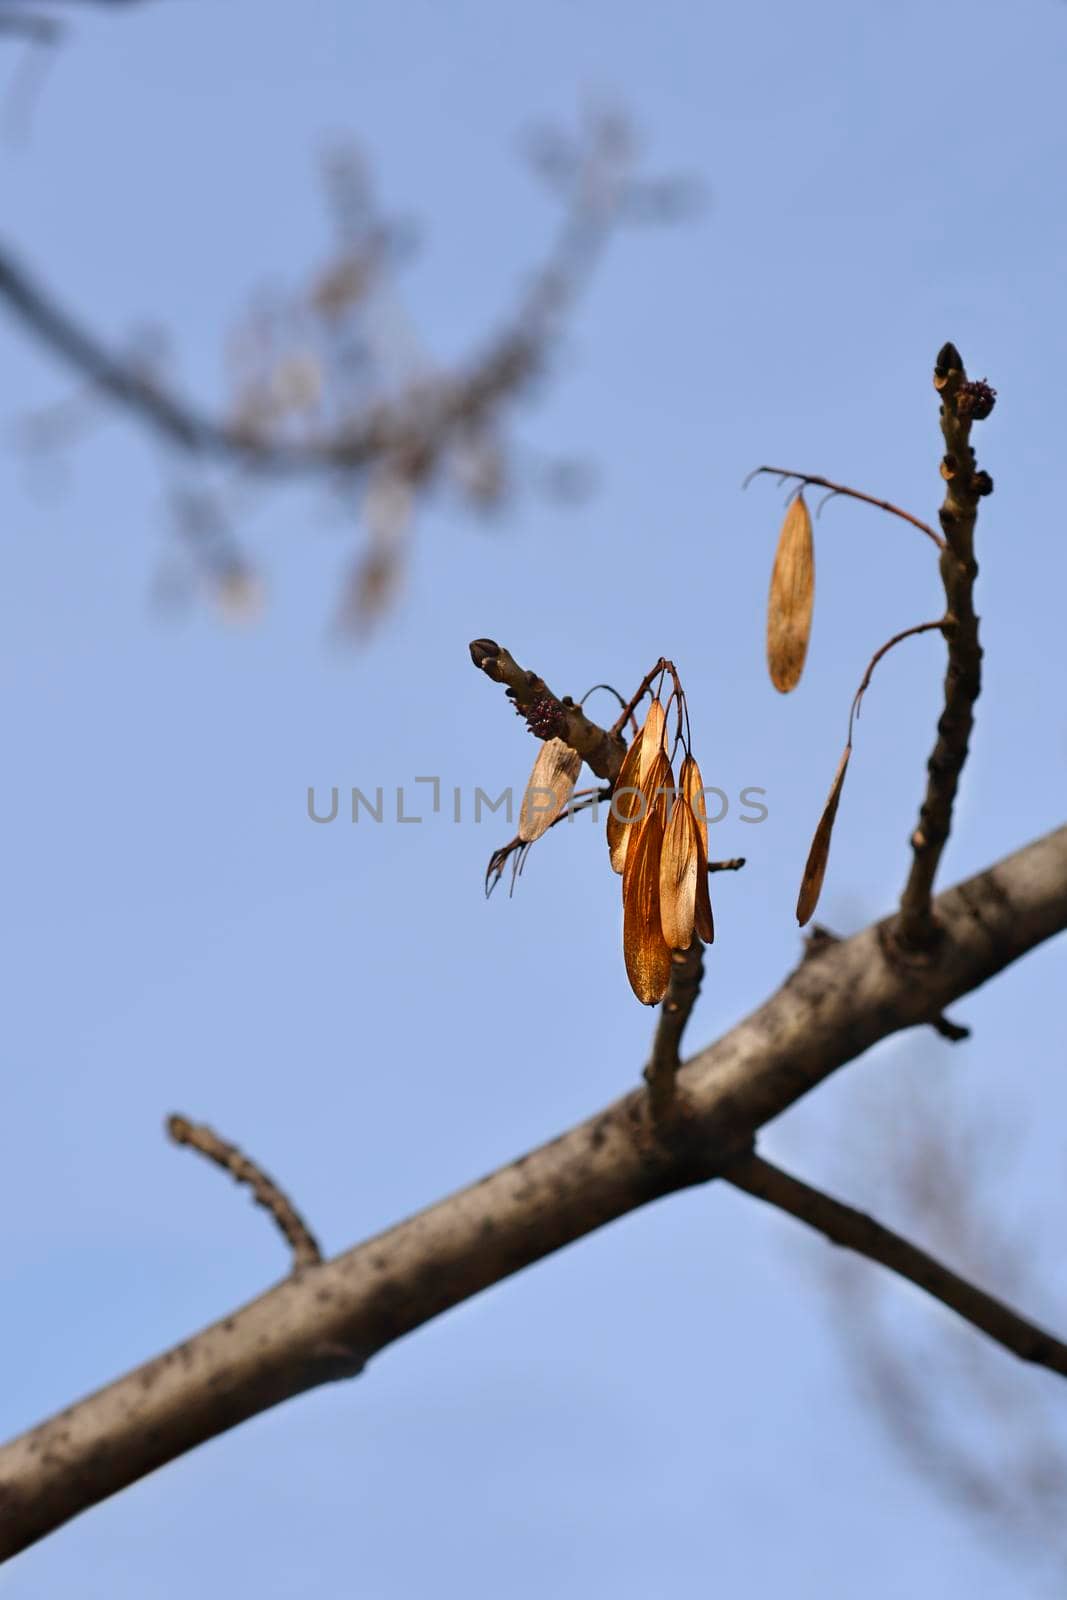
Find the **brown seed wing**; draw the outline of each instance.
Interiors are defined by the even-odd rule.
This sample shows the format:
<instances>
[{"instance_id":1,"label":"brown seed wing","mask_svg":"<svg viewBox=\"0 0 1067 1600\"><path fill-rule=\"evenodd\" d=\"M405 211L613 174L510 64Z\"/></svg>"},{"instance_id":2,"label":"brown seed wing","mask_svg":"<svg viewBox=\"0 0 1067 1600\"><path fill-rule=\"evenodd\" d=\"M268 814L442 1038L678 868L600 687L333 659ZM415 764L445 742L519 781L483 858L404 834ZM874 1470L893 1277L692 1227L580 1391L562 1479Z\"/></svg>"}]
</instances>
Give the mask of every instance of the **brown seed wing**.
<instances>
[{"instance_id":1,"label":"brown seed wing","mask_svg":"<svg viewBox=\"0 0 1067 1600\"><path fill-rule=\"evenodd\" d=\"M607 821L606 832L612 869L621 874L624 867L630 837L634 830L630 820L636 813L639 802L640 767L642 752L642 733L637 733L626 754L614 788Z\"/></svg>"},{"instance_id":2,"label":"brown seed wing","mask_svg":"<svg viewBox=\"0 0 1067 1600\"><path fill-rule=\"evenodd\" d=\"M652 765L661 752L665 752L665 737L666 715L662 704L657 697L651 702L642 731L641 759L638 783L643 786L647 778Z\"/></svg>"},{"instance_id":3,"label":"brown seed wing","mask_svg":"<svg viewBox=\"0 0 1067 1600\"><path fill-rule=\"evenodd\" d=\"M699 861L701 853L696 822L687 800L680 794L675 796L664 833L661 857L659 889L661 924L664 939L671 949L682 950L687 949L693 936Z\"/></svg>"},{"instance_id":4,"label":"brown seed wing","mask_svg":"<svg viewBox=\"0 0 1067 1600\"><path fill-rule=\"evenodd\" d=\"M706 818L706 803L704 794L702 777L698 764L692 756L687 754L682 763L679 778L679 786L683 796L690 806L702 844L706 861L708 851L708 826Z\"/></svg>"},{"instance_id":5,"label":"brown seed wing","mask_svg":"<svg viewBox=\"0 0 1067 1600\"><path fill-rule=\"evenodd\" d=\"M523 799L518 828L518 838L527 844L539 839L549 828L567 802L579 773L582 759L579 753L558 738L551 738L543 743L534 764Z\"/></svg>"},{"instance_id":6,"label":"brown seed wing","mask_svg":"<svg viewBox=\"0 0 1067 1600\"><path fill-rule=\"evenodd\" d=\"M714 925L710 895L707 850L699 832L699 819L697 819L698 864L697 869L696 894L694 913L694 929L698 936L706 945L714 942Z\"/></svg>"},{"instance_id":7,"label":"brown seed wing","mask_svg":"<svg viewBox=\"0 0 1067 1600\"><path fill-rule=\"evenodd\" d=\"M790 692L800 679L810 638L814 596L814 556L811 518L802 493L790 505L781 529L770 585L767 630L767 659L772 682L781 693Z\"/></svg>"},{"instance_id":8,"label":"brown seed wing","mask_svg":"<svg viewBox=\"0 0 1067 1600\"><path fill-rule=\"evenodd\" d=\"M798 922L802 928L809 921L816 908L825 876L832 833L851 752L851 744L845 746L832 786L814 835L804 871L796 911Z\"/></svg>"},{"instance_id":9,"label":"brown seed wing","mask_svg":"<svg viewBox=\"0 0 1067 1600\"><path fill-rule=\"evenodd\" d=\"M633 991L642 1004L653 1005L663 998L670 980L671 952L663 936L661 924L659 884L664 822L659 807L654 807L643 823L637 825L634 838L628 850L623 886L623 939L626 970Z\"/></svg>"}]
</instances>

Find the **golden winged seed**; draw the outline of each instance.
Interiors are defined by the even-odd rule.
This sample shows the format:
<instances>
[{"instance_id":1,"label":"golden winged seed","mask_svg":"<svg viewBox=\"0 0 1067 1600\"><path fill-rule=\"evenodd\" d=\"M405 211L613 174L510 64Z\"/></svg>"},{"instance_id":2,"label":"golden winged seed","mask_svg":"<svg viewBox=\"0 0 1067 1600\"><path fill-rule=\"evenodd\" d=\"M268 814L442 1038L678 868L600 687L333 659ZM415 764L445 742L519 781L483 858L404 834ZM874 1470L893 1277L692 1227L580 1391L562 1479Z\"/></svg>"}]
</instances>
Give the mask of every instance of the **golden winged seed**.
<instances>
[{"instance_id":1,"label":"golden winged seed","mask_svg":"<svg viewBox=\"0 0 1067 1600\"><path fill-rule=\"evenodd\" d=\"M829 795L815 832L805 867L796 910L798 923L802 927L809 921L815 910L821 891L826 870L833 827L852 749L851 744L847 744L840 760Z\"/></svg>"},{"instance_id":2,"label":"golden winged seed","mask_svg":"<svg viewBox=\"0 0 1067 1600\"><path fill-rule=\"evenodd\" d=\"M639 815L640 801L637 791L643 786L654 757L663 751L665 715L659 699L652 701L644 725L629 747L615 784L606 827L606 833L612 869L619 874L623 872L631 834L635 832L634 818Z\"/></svg>"},{"instance_id":3,"label":"golden winged seed","mask_svg":"<svg viewBox=\"0 0 1067 1600\"><path fill-rule=\"evenodd\" d=\"M635 816L639 802L638 783L640 770L642 735L639 731L628 749L614 787L607 820L606 833L612 869L617 873L623 872L630 835L632 831L631 819Z\"/></svg>"},{"instance_id":4,"label":"golden winged seed","mask_svg":"<svg viewBox=\"0 0 1067 1600\"><path fill-rule=\"evenodd\" d=\"M518 828L518 838L525 843L530 843L540 838L553 823L569 798L581 767L582 758L579 753L558 738L550 738L543 743L534 764L522 803Z\"/></svg>"},{"instance_id":5,"label":"golden winged seed","mask_svg":"<svg viewBox=\"0 0 1067 1600\"><path fill-rule=\"evenodd\" d=\"M696 761L690 753L684 757L679 774L679 787L684 798L690 806L706 857L708 849L708 826L706 816L706 801L700 769Z\"/></svg>"},{"instance_id":6,"label":"golden winged seed","mask_svg":"<svg viewBox=\"0 0 1067 1600\"><path fill-rule=\"evenodd\" d=\"M800 679L809 643L814 599L814 556L811 518L802 493L789 506L781 530L770 585L767 630L767 659L772 682L781 693L790 692Z\"/></svg>"},{"instance_id":7,"label":"golden winged seed","mask_svg":"<svg viewBox=\"0 0 1067 1600\"><path fill-rule=\"evenodd\" d=\"M643 818L630 825L635 836L627 849L623 881L623 936L625 965L632 989L641 1003L653 1005L663 998L670 980L671 952L661 929L660 876L667 796L656 792L673 787L669 763L662 749L651 767L642 790L642 798L646 803Z\"/></svg>"},{"instance_id":8,"label":"golden winged seed","mask_svg":"<svg viewBox=\"0 0 1067 1600\"><path fill-rule=\"evenodd\" d=\"M687 949L693 937L699 863L701 852L697 824L687 799L679 792L674 796L663 839L659 890L662 933L668 947L677 950Z\"/></svg>"},{"instance_id":9,"label":"golden winged seed","mask_svg":"<svg viewBox=\"0 0 1067 1600\"><path fill-rule=\"evenodd\" d=\"M712 943L715 937L708 878L708 826L706 816L706 803L701 772L694 758L687 753L680 770L679 787L692 812L697 832L698 857L694 927L697 934L704 943Z\"/></svg>"},{"instance_id":10,"label":"golden winged seed","mask_svg":"<svg viewBox=\"0 0 1067 1600\"><path fill-rule=\"evenodd\" d=\"M665 737L666 715L662 704L658 697L651 702L642 731L641 757L638 784L644 785L652 765L660 752L665 750Z\"/></svg>"}]
</instances>

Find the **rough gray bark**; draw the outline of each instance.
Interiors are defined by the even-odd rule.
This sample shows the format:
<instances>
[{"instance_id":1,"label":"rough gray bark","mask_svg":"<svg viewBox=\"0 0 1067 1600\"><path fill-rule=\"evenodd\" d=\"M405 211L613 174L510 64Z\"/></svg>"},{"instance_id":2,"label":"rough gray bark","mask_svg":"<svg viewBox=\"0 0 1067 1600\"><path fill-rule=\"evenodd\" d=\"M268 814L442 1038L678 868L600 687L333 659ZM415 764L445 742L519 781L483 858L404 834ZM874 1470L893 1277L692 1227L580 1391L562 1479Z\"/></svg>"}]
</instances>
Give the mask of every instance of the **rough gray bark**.
<instances>
[{"instance_id":1,"label":"rough gray bark","mask_svg":"<svg viewBox=\"0 0 1067 1600\"><path fill-rule=\"evenodd\" d=\"M681 1067L672 1118L653 1123L647 1093L637 1089L559 1138L388 1231L324 1264L307 1268L200 1334L74 1406L0 1451L0 1559L13 1555L82 1511L177 1456L265 1409L318 1384L357 1374L374 1353L447 1309L618 1216L678 1189L713 1178L730 1159L749 1147L757 1130L837 1069L889 1034L937 1019L946 1007L1067 926L1067 832L1066 825L936 898L939 938L911 964L890 936L891 918L843 941L822 944L763 1006Z\"/></svg>"}]
</instances>

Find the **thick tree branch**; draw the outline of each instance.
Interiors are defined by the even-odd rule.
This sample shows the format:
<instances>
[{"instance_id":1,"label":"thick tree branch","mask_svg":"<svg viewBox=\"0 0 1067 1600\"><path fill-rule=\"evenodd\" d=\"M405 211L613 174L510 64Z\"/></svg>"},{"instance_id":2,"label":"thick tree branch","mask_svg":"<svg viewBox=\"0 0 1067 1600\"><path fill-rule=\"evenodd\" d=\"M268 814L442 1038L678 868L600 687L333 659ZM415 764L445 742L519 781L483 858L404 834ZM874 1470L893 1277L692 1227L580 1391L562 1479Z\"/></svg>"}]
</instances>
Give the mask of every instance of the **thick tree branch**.
<instances>
[{"instance_id":1,"label":"thick tree branch","mask_svg":"<svg viewBox=\"0 0 1067 1600\"><path fill-rule=\"evenodd\" d=\"M165 1125L174 1143L194 1149L229 1173L237 1182L249 1185L255 1201L269 1213L293 1253L293 1271L322 1262L322 1255L318 1243L291 1200L263 1170L235 1146L222 1139L208 1125L192 1123L183 1116L172 1114Z\"/></svg>"},{"instance_id":2,"label":"thick tree branch","mask_svg":"<svg viewBox=\"0 0 1067 1600\"><path fill-rule=\"evenodd\" d=\"M990 414L996 394L983 382L969 384L959 351L949 342L939 352L933 380L941 398L940 420L945 448L941 469L947 487L939 518L947 541L939 562L946 600L946 614L954 624L945 630L948 652L943 711L938 724L938 738L928 763L928 783L916 830L912 837L913 861L902 897L896 935L903 947L922 951L930 945L937 930L929 902L938 865L950 832L955 795L967 754L974 717L973 707L980 693L982 654L972 593L978 569L974 553L974 533L979 501L994 488L988 474L978 470L970 439L972 423Z\"/></svg>"},{"instance_id":3,"label":"thick tree branch","mask_svg":"<svg viewBox=\"0 0 1067 1600\"><path fill-rule=\"evenodd\" d=\"M677 1115L659 1128L650 1117L647 1093L636 1090L554 1141L360 1246L288 1280L193 1338L65 1411L0 1451L0 1558L14 1554L80 1512L204 1441L287 1398L326 1381L356 1374L375 1353L447 1309L638 1206L712 1177L749 1148L757 1130L836 1070L891 1033L938 1018L946 1007L1067 926L1067 825L938 897L935 911L944 935L922 967L901 963L889 921L874 925L803 963L763 1006L680 1068Z\"/></svg>"},{"instance_id":4,"label":"thick tree branch","mask_svg":"<svg viewBox=\"0 0 1067 1600\"><path fill-rule=\"evenodd\" d=\"M1067 1376L1067 1345L1015 1312L1010 1307L963 1279L929 1255L867 1215L802 1182L753 1153L732 1162L721 1174L729 1183L797 1218L835 1243L867 1257L917 1285L970 1324L1025 1361L1040 1365L1062 1376Z\"/></svg>"}]
</instances>

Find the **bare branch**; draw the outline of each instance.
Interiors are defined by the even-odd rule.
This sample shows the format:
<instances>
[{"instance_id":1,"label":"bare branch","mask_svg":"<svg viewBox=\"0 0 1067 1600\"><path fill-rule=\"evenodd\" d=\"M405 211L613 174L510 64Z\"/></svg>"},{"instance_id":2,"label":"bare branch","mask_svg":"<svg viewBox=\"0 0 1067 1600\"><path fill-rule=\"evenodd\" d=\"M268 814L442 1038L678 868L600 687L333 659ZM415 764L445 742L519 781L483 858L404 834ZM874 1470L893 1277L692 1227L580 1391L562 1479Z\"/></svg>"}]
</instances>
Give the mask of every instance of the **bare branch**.
<instances>
[{"instance_id":1,"label":"bare branch","mask_svg":"<svg viewBox=\"0 0 1067 1600\"><path fill-rule=\"evenodd\" d=\"M507 694L537 737L544 739L558 737L579 753L596 776L615 783L627 746L619 733L607 731L589 720L569 696L559 700L537 675L519 667L508 651L489 638L472 641L469 649L474 664L494 681L505 685Z\"/></svg>"},{"instance_id":2,"label":"bare branch","mask_svg":"<svg viewBox=\"0 0 1067 1600\"><path fill-rule=\"evenodd\" d=\"M762 1007L680 1068L678 1086L685 1113L659 1126L650 1118L647 1094L636 1090L548 1144L379 1236L281 1285L178 1347L63 1412L0 1451L0 1559L17 1553L73 1516L211 1437L312 1386L357 1373L376 1352L442 1312L572 1241L656 1198L711 1178L750 1147L757 1129L881 1038L940 1016L946 1006L1067 926L1067 829L1066 825L937 898L936 912L944 934L930 963L905 969L892 953L891 921L873 925L800 966Z\"/></svg>"},{"instance_id":3,"label":"bare branch","mask_svg":"<svg viewBox=\"0 0 1067 1600\"><path fill-rule=\"evenodd\" d=\"M167 1133L176 1144L190 1147L231 1174L235 1181L249 1185L256 1203L268 1211L292 1251L294 1270L321 1263L322 1255L318 1243L290 1199L262 1169L235 1146L222 1139L208 1125L192 1123L183 1116L172 1114L166 1122Z\"/></svg>"},{"instance_id":4,"label":"bare branch","mask_svg":"<svg viewBox=\"0 0 1067 1600\"><path fill-rule=\"evenodd\" d=\"M945 540L928 524L892 503L817 475L802 473L771 466L762 466L754 470L745 481L745 487L756 476L765 474L779 477L783 480L795 479L801 486L814 485L829 490L829 498L836 496L845 496L865 503L898 517L921 531L941 549L945 549Z\"/></svg>"},{"instance_id":5,"label":"bare branch","mask_svg":"<svg viewBox=\"0 0 1067 1600\"><path fill-rule=\"evenodd\" d=\"M867 1215L806 1184L752 1153L730 1164L721 1174L733 1185L794 1216L835 1243L868 1257L918 1286L1020 1359L1067 1377L1067 1345L950 1270L929 1255Z\"/></svg>"},{"instance_id":6,"label":"bare branch","mask_svg":"<svg viewBox=\"0 0 1067 1600\"><path fill-rule=\"evenodd\" d=\"M972 593L978 569L974 554L974 531L980 498L992 492L991 477L978 469L970 440L972 422L987 416L996 396L985 382L968 383L961 355L950 342L940 350L934 372L934 384L941 397L940 419L945 448L941 469L947 487L939 518L947 540L939 561L948 615L955 625L945 630L948 652L943 711L938 724L938 738L928 763L928 781L917 828L912 836L913 860L901 901L896 936L902 948L920 951L929 947L937 933L930 904L933 882L951 828L953 805L973 726L973 709L980 692L982 654Z\"/></svg>"}]
</instances>

